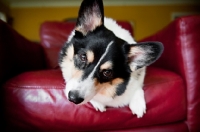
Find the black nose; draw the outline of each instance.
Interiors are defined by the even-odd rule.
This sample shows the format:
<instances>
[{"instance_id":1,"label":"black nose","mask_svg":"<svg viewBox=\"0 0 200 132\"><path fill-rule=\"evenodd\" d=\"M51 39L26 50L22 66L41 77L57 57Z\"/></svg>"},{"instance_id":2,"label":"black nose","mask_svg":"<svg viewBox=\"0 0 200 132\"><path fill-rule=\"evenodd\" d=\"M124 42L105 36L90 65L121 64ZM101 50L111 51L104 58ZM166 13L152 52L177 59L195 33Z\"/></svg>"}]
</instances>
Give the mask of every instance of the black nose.
<instances>
[{"instance_id":1,"label":"black nose","mask_svg":"<svg viewBox=\"0 0 200 132\"><path fill-rule=\"evenodd\" d=\"M79 95L78 91L69 91L68 96L69 101L74 102L72 103L78 104L82 102L83 102L84 99L81 97Z\"/></svg>"}]
</instances>

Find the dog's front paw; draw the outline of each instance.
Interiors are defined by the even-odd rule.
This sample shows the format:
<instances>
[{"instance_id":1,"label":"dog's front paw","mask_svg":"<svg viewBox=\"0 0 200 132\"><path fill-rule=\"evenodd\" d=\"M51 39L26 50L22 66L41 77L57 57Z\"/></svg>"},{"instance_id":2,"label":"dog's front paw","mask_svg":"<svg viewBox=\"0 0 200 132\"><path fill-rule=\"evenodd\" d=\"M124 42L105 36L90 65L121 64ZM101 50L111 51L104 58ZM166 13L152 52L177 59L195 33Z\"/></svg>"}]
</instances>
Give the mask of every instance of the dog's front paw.
<instances>
[{"instance_id":1,"label":"dog's front paw","mask_svg":"<svg viewBox=\"0 0 200 132\"><path fill-rule=\"evenodd\" d=\"M133 114L136 114L138 118L141 118L143 115L144 114L146 113L146 105L144 97L144 93L142 89L138 90L137 90L132 99L129 105L130 108Z\"/></svg>"},{"instance_id":2,"label":"dog's front paw","mask_svg":"<svg viewBox=\"0 0 200 132\"><path fill-rule=\"evenodd\" d=\"M97 111L103 112L107 110L106 109L104 105L100 103L93 100L90 101L90 102L92 105L96 110Z\"/></svg>"}]
</instances>

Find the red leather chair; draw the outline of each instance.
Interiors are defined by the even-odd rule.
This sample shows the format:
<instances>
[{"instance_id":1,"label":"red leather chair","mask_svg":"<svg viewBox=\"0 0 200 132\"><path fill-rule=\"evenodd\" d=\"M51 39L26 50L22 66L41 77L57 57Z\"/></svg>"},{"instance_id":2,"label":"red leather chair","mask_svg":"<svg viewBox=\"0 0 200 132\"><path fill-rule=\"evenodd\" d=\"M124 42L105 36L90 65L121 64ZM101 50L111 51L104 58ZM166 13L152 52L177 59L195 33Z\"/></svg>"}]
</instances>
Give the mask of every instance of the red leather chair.
<instances>
[{"instance_id":1,"label":"red leather chair","mask_svg":"<svg viewBox=\"0 0 200 132\"><path fill-rule=\"evenodd\" d=\"M141 119L132 114L128 107L118 108L108 108L106 112L97 112L89 103L84 105L76 105L68 101L63 91L65 84L60 70L57 66L58 53L62 45L66 40L69 34L74 27L74 23L55 22L46 22L41 25L41 44L36 44L27 40L6 24L0 21L0 68L1 112L2 129L9 131L90 131L113 131L150 132L167 132L171 131L178 132L196 132L200 131L200 82L198 78L200 78L200 59L199 55L200 51L200 16L190 16L177 19L162 30L155 34L141 41L161 41L164 45L165 49L163 54L157 62L147 68L147 73L144 86L146 103L147 103L147 112ZM121 25L130 30L132 26L127 23L122 22Z\"/></svg>"}]
</instances>

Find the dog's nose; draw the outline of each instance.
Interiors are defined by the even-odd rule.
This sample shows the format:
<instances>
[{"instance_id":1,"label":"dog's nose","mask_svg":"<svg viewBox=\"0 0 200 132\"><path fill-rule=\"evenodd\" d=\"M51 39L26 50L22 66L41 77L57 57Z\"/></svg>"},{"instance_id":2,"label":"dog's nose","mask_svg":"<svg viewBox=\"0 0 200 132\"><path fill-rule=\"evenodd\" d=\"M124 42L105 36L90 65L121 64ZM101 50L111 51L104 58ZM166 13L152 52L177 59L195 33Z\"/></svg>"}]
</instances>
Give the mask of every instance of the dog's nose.
<instances>
[{"instance_id":1,"label":"dog's nose","mask_svg":"<svg viewBox=\"0 0 200 132\"><path fill-rule=\"evenodd\" d=\"M69 101L74 102L72 103L78 104L82 102L83 102L84 99L83 98L79 96L78 91L69 91L68 96Z\"/></svg>"}]
</instances>

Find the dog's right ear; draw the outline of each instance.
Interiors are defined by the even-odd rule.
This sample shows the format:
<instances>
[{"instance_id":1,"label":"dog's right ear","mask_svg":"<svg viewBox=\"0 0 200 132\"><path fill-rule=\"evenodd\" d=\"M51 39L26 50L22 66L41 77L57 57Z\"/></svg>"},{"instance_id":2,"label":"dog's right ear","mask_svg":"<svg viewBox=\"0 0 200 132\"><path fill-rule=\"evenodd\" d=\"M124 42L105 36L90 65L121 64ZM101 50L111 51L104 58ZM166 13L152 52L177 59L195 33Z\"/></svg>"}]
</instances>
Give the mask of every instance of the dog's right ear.
<instances>
[{"instance_id":1,"label":"dog's right ear","mask_svg":"<svg viewBox=\"0 0 200 132\"><path fill-rule=\"evenodd\" d=\"M158 42L140 42L142 43L132 44L125 44L124 47L125 54L127 55L128 62L131 70L134 71L145 66L148 66L153 63L160 57L163 52L164 48L162 43Z\"/></svg>"},{"instance_id":2,"label":"dog's right ear","mask_svg":"<svg viewBox=\"0 0 200 132\"><path fill-rule=\"evenodd\" d=\"M103 1L101 0L83 0L83 1L79 10L79 12L78 16L75 30L85 36L89 32L94 30L98 27L102 25L104 22L104 16Z\"/></svg>"}]
</instances>

